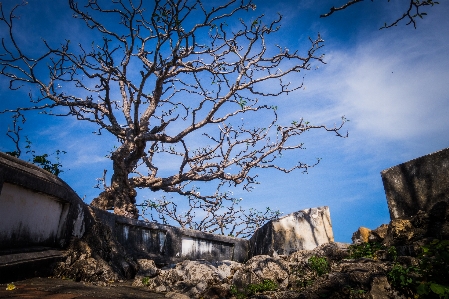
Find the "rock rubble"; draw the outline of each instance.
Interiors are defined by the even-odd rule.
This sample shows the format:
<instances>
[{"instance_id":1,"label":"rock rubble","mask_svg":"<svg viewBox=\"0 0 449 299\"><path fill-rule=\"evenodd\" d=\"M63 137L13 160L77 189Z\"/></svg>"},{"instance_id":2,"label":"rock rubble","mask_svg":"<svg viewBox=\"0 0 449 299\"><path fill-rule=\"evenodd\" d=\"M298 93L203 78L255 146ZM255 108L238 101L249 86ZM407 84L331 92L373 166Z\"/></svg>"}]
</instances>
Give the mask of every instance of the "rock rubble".
<instances>
[{"instance_id":1,"label":"rock rubble","mask_svg":"<svg viewBox=\"0 0 449 299\"><path fill-rule=\"evenodd\" d=\"M266 280L276 283L276 291L267 291L257 294L248 295L248 298L312 298L394 298L407 298L391 286L387 276L395 262L407 266L417 266L417 255L421 247L435 238L449 238L449 208L447 202L439 202L428 213L421 212L409 219L396 219L373 230L362 228L354 234L353 244L378 244L379 248L395 248L397 256L393 257L385 249L375 249L371 257L350 258L354 245L339 243L328 243L311 250L301 250L289 255L260 255L252 258L243 264L227 261L219 263L211 263L204 261L185 261L168 269L161 269L158 275L148 279L145 284L150 290L183 294L193 298L238 298L231 291L231 286L243 294L246 286L262 284ZM310 262L311 257L322 258L329 266L328 273L319 276ZM142 285L143 276L136 276L135 285Z\"/></svg>"},{"instance_id":2,"label":"rock rubble","mask_svg":"<svg viewBox=\"0 0 449 299\"><path fill-rule=\"evenodd\" d=\"M204 260L188 260L160 268L150 259L132 259L120 246L116 246L106 228L98 224L92 233L73 243L68 251L66 261L57 265L55 272L56 276L102 284L119 279L125 279L135 275L133 286L147 288L152 291L164 293L167 298L268 298L284 299L301 298L407 298L404 294L392 287L388 278L388 274L396 263L408 267L417 266L417 257L424 245L437 238L441 240L449 239L449 204L445 202L438 202L427 212L420 211L413 217L406 219L396 219L373 230L362 228L354 234L354 244L378 244L367 253L359 256L354 254L355 245L339 243L326 243L312 250L300 250L288 255L256 255L243 264L228 260L211 262ZM271 288L264 289L265 284Z\"/></svg>"}]
</instances>

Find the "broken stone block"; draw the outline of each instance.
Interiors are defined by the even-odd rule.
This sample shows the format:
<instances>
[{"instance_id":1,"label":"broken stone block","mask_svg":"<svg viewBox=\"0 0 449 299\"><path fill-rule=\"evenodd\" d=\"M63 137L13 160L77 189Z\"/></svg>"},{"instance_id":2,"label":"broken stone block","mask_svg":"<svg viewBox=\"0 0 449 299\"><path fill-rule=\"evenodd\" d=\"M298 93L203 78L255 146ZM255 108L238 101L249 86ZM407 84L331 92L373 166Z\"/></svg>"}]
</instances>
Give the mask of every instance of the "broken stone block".
<instances>
[{"instance_id":1,"label":"broken stone block","mask_svg":"<svg viewBox=\"0 0 449 299\"><path fill-rule=\"evenodd\" d=\"M427 212L436 202L443 201L449 202L449 147L442 150L398 165L382 171L381 174L386 195L391 219L404 218L409 218L417 214L419 210Z\"/></svg>"},{"instance_id":2,"label":"broken stone block","mask_svg":"<svg viewBox=\"0 0 449 299\"><path fill-rule=\"evenodd\" d=\"M311 250L322 244L334 241L329 209L326 205L325 207L312 208L292 213L275 220L270 221L256 231L250 240L250 256L263 255L288 255L299 250Z\"/></svg>"},{"instance_id":3,"label":"broken stone block","mask_svg":"<svg viewBox=\"0 0 449 299\"><path fill-rule=\"evenodd\" d=\"M275 283L279 288L284 289L288 286L289 268L288 262L278 257L272 257L264 255L253 256L249 261L247 261L243 267L235 272L232 282L240 291L250 284L260 284L265 280L269 280Z\"/></svg>"},{"instance_id":4,"label":"broken stone block","mask_svg":"<svg viewBox=\"0 0 449 299\"><path fill-rule=\"evenodd\" d=\"M369 237L368 238L369 242L381 242L385 239L388 229L388 225L386 224L382 224L382 225L375 229L370 231Z\"/></svg>"},{"instance_id":5,"label":"broken stone block","mask_svg":"<svg viewBox=\"0 0 449 299\"><path fill-rule=\"evenodd\" d=\"M351 238L354 244L366 243L369 242L369 238L371 230L365 227L359 227L359 229L355 232L353 234L352 238Z\"/></svg>"}]
</instances>

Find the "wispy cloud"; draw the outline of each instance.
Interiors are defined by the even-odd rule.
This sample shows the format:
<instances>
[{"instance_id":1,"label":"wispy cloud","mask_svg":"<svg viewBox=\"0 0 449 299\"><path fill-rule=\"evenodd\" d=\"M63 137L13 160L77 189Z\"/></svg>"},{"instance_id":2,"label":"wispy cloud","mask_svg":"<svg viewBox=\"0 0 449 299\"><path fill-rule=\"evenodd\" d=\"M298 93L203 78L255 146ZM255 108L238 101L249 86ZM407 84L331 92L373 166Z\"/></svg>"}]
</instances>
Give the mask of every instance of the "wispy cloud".
<instances>
[{"instance_id":1,"label":"wispy cloud","mask_svg":"<svg viewBox=\"0 0 449 299\"><path fill-rule=\"evenodd\" d=\"M449 91L447 73L449 62L446 57L449 50L449 41L436 36L416 35L412 32L405 35L385 33L372 40L362 42L353 49L335 50L330 53L327 58L328 64L323 71L306 79L306 97L314 97L327 99L332 108L323 110L316 106L312 107L312 115L316 118L326 119L344 114L353 122L352 129L361 134L373 139L388 141L408 139L439 132L447 132L449 125Z\"/></svg>"}]
</instances>

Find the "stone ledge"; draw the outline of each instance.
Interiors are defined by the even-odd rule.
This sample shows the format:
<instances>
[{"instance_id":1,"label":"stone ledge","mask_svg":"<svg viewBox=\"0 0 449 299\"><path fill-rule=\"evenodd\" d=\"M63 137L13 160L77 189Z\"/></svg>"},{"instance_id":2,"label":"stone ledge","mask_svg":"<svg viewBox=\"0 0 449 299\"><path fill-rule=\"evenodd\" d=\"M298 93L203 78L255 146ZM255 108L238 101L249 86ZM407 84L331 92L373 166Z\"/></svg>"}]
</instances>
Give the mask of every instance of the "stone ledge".
<instances>
[{"instance_id":1,"label":"stone ledge","mask_svg":"<svg viewBox=\"0 0 449 299\"><path fill-rule=\"evenodd\" d=\"M24 263L51 258L60 258L64 256L64 252L59 250L51 249L47 249L43 251L39 251L29 252L31 250L27 249L28 252L15 253L4 255L0 255L0 269L4 266L10 266L19 264Z\"/></svg>"},{"instance_id":2,"label":"stone ledge","mask_svg":"<svg viewBox=\"0 0 449 299\"><path fill-rule=\"evenodd\" d=\"M24 252L17 252L20 250L16 250L12 253L0 255L0 283L10 282L26 278L51 275L52 268L51 265L56 262L64 260L64 251L53 249L46 249L42 250L40 246L39 248L28 248L24 249Z\"/></svg>"}]
</instances>

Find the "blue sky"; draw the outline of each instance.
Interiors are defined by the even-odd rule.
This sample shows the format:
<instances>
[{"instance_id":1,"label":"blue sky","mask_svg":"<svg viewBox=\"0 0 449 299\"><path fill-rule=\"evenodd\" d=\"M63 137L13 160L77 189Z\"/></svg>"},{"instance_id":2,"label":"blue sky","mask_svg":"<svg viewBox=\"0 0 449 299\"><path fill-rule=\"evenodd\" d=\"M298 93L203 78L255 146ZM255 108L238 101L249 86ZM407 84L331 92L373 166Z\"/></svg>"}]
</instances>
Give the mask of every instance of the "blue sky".
<instances>
[{"instance_id":1,"label":"blue sky","mask_svg":"<svg viewBox=\"0 0 449 299\"><path fill-rule=\"evenodd\" d=\"M330 207L335 240L349 243L352 233L360 226L374 228L390 220L380 174L381 170L449 146L449 17L449 3L443 0L439 6L426 10L430 15L417 22L417 29L402 23L395 28L378 30L385 22L392 21L403 13L407 1L387 3L365 1L322 20L319 15L326 12L333 5L341 5L345 1L259 1L254 1L257 5L256 13L272 17L278 12L283 15L282 29L276 37L282 46L303 51L308 48L308 37L315 37L319 31L325 41L324 52L326 64L298 76L296 80L304 80L304 88L295 93L272 100L279 108L281 121L291 121L302 117L312 123L332 125L344 115L351 121L344 125L350 136L344 140L328 133L318 132L302 136L307 149L298 151L284 158L312 162L318 157L323 159L319 165L304 175L299 171L288 174L271 171L258 171L260 184L252 193L236 191L239 198L243 196L242 206L262 209L267 206L280 210L285 214L306 208L326 205ZM93 188L104 169L110 169L111 163L105 156L115 143L115 138L106 135L96 136L91 133L96 127L71 118L51 117L28 112L22 135L29 137L37 153L49 153L57 149L68 151L61 159L65 172L60 175L87 203L101 191ZM30 1L29 5L20 10L21 19L16 21L19 40L31 52L39 52L41 45L40 36L56 42L70 36L91 36L81 22L74 21L65 1ZM27 90L10 92L5 78L0 78L0 110L13 107L27 100ZM13 150L13 143L4 135L11 124L10 115L0 114L0 151ZM139 191L138 200L155 196L150 191ZM16 1L3 1L5 10Z\"/></svg>"}]
</instances>

